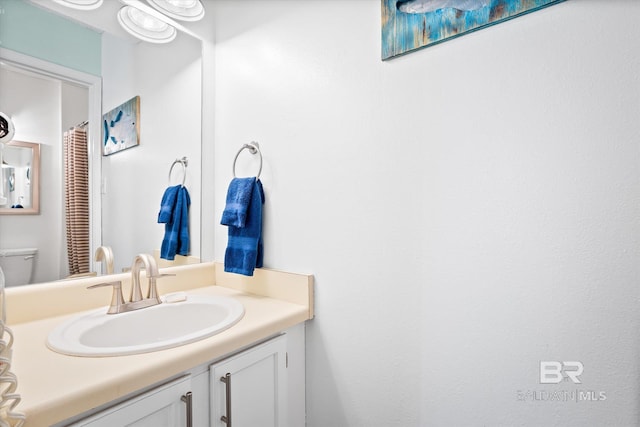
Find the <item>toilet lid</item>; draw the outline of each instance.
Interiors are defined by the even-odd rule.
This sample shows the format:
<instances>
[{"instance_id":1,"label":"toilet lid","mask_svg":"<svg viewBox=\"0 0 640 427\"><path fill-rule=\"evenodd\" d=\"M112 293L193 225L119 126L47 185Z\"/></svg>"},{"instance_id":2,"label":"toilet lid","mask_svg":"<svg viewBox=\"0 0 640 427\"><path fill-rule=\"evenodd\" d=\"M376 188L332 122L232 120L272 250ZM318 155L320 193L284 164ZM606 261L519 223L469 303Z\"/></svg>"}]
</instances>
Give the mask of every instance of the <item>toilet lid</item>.
<instances>
[{"instance_id":1,"label":"toilet lid","mask_svg":"<svg viewBox=\"0 0 640 427\"><path fill-rule=\"evenodd\" d=\"M16 249L0 249L0 257L12 256L29 255L33 255L37 254L37 248L20 248Z\"/></svg>"}]
</instances>

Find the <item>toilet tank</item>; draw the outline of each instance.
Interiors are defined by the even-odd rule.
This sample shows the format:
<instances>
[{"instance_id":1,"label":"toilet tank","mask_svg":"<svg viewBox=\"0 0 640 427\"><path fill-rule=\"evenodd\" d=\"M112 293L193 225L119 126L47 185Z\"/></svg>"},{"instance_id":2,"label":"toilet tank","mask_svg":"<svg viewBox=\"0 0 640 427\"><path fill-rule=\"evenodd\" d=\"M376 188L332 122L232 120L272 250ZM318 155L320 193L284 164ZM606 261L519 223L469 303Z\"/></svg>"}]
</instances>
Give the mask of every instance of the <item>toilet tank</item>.
<instances>
[{"instance_id":1,"label":"toilet tank","mask_svg":"<svg viewBox=\"0 0 640 427\"><path fill-rule=\"evenodd\" d=\"M5 286L8 287L25 285L32 282L35 266L35 260L37 253L37 248L19 248L17 249L0 249L0 268L2 268L5 278Z\"/></svg>"}]
</instances>

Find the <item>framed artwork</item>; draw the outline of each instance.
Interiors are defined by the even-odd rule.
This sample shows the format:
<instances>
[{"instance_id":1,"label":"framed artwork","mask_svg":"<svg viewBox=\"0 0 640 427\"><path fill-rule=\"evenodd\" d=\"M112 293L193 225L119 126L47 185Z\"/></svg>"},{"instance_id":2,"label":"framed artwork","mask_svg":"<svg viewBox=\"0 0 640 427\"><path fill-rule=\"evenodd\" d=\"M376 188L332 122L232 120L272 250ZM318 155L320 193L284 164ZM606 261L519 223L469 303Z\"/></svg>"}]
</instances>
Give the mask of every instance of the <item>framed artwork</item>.
<instances>
[{"instance_id":1,"label":"framed artwork","mask_svg":"<svg viewBox=\"0 0 640 427\"><path fill-rule=\"evenodd\" d=\"M103 115L103 155L105 156L139 145L140 139L140 97L136 96Z\"/></svg>"},{"instance_id":2,"label":"framed artwork","mask_svg":"<svg viewBox=\"0 0 640 427\"><path fill-rule=\"evenodd\" d=\"M421 48L445 41L485 27L493 25L565 0L382 0L382 59L385 60Z\"/></svg>"}]
</instances>

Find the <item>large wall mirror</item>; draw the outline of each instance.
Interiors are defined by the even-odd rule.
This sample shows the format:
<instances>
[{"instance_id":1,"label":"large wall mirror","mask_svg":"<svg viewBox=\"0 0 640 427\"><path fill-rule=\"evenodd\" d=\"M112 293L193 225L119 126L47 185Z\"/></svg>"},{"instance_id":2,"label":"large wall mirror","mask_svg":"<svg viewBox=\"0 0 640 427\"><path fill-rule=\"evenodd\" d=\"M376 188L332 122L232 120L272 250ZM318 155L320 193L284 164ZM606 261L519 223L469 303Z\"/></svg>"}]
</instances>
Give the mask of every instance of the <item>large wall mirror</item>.
<instances>
[{"instance_id":1,"label":"large wall mirror","mask_svg":"<svg viewBox=\"0 0 640 427\"><path fill-rule=\"evenodd\" d=\"M35 143L13 140L4 146L0 144L0 214L22 215L39 214L39 199L40 144Z\"/></svg>"},{"instance_id":2,"label":"large wall mirror","mask_svg":"<svg viewBox=\"0 0 640 427\"><path fill-rule=\"evenodd\" d=\"M38 248L33 283L53 281L69 277L65 231L62 145L64 132L84 121L88 121L91 247L92 271L100 275L104 267L93 259L97 246L105 245L113 248L115 273L128 268L137 253L152 253L160 248L164 234L164 225L156 223L161 199L166 187L184 181L191 198L189 217L190 257L200 259L201 231L202 75L202 40L192 34L180 33L173 42L163 45L140 42L123 31L117 24L116 15L122 3L110 0L94 11L79 11L66 8L48 0L21 0L29 6L97 30L101 38L101 70L99 76L87 74L44 60L0 47L0 90L3 95L0 106L13 116L17 139L40 142L40 211L38 215L3 215L0 219L0 249ZM104 113L135 96L140 96L140 145L108 156L102 155L100 122ZM173 162L184 157L188 159L185 178L181 168L174 168L173 177L167 177ZM20 103L20 111L2 105Z\"/></svg>"}]
</instances>

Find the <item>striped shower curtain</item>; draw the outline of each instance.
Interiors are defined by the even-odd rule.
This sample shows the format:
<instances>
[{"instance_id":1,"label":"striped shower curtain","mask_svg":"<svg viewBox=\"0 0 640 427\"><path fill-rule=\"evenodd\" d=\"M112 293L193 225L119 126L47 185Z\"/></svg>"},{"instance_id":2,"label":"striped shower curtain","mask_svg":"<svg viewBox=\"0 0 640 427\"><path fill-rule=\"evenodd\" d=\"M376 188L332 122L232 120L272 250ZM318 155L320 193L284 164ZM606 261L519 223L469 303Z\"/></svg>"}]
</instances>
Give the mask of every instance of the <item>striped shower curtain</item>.
<instances>
[{"instance_id":1,"label":"striped shower curtain","mask_svg":"<svg viewBox=\"0 0 640 427\"><path fill-rule=\"evenodd\" d=\"M87 131L81 128L75 127L64 133L64 158L65 180L65 206L66 228L69 275L88 273L90 269L89 193L89 177L87 139Z\"/></svg>"}]
</instances>

